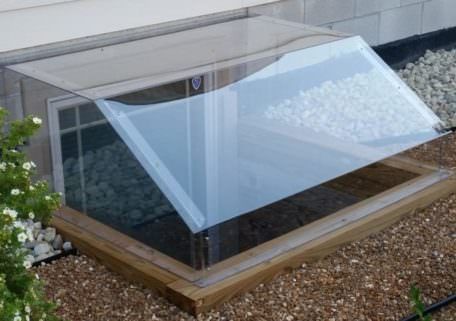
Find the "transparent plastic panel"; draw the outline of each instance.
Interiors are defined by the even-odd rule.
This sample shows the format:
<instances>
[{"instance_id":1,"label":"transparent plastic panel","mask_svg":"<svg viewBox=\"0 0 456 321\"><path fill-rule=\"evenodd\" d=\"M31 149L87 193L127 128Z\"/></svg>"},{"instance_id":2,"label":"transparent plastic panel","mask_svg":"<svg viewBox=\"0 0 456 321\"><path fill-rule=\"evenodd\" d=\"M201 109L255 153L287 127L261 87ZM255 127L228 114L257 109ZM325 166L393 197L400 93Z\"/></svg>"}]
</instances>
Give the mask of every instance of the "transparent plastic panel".
<instances>
[{"instance_id":1,"label":"transparent plastic panel","mask_svg":"<svg viewBox=\"0 0 456 321\"><path fill-rule=\"evenodd\" d=\"M397 155L355 170L240 216L235 217L195 234L189 228L131 150L95 103L31 78L25 77L9 70L0 71L0 105L8 109L13 119L32 114L43 119L42 129L25 147L28 154L38 165L38 176L48 180L56 190L64 193L65 206L72 208L60 211L56 215L132 253L148 260L151 253L171 257L197 270L197 274L189 274L166 260L158 260L154 263L200 286L206 286L270 259L310 240L315 233L298 233L299 236L275 247L260 250L255 247L325 217L329 220L339 218L336 224L330 224L330 229L340 228L345 222L339 216L327 217L332 214L402 184L413 185L422 189L435 182L436 177L445 177L449 173L442 167L455 167L450 147L454 145L454 135L447 135ZM209 173L210 155L203 160L191 155L200 155L199 149L208 147L208 154L217 154L218 148L225 148L224 176L231 175L230 185L220 187L206 175L205 188L226 188L221 193L228 203L240 195L229 195L230 189L242 176L243 192L258 179L244 174L257 173L244 165L244 161L257 161L253 156L256 152L260 158L272 153L287 157L293 150L287 151L288 144L281 148L279 140L261 141L252 130L246 131L243 126L244 114L236 104L225 106L220 104L202 117L198 111L188 113L185 123L177 111L170 118L179 123L172 126L155 121L156 133L166 129L175 130L178 125L193 135L185 150L187 164L194 158L199 162L192 164L193 175L203 176ZM105 103L115 102L123 105L123 109L144 107L145 116L154 105L168 107L173 103L188 110L194 101L203 106L202 95L208 97L218 90L226 90L228 84L234 85L275 62L276 57L250 63L247 69L245 65L170 83L138 92L133 92L110 99ZM138 247L127 246L116 234L104 233L98 225L89 224L82 218L84 214L142 243ZM313 158L326 168L332 160L321 158L309 147L305 151L297 151L307 159ZM412 183L420 174L423 168L439 171L423 177L424 183L417 186ZM182 130L176 134L162 134L165 140L172 136L174 143L183 145ZM219 147L202 137L206 133L217 133L216 143L220 141ZM199 204L208 197L203 193L194 193L192 202ZM262 103L255 119L260 121L268 107ZM285 163L272 159L261 161L271 167ZM190 176L182 189L186 192L194 179ZM251 254L241 260L237 255L246 251ZM161 155L172 152L157 147ZM76 219L65 214L80 212ZM229 163L238 164L242 173ZM181 182L185 174L175 175ZM317 140L307 146L319 145ZM175 155L185 155L180 151L175 151ZM421 169L417 172L411 169L416 166ZM385 201L393 202L398 199L392 198ZM381 206L391 203L380 201ZM246 97L236 93L235 97ZM273 160L278 164L267 164ZM216 120L223 117L224 122Z\"/></svg>"},{"instance_id":2,"label":"transparent plastic panel","mask_svg":"<svg viewBox=\"0 0 456 321\"><path fill-rule=\"evenodd\" d=\"M97 105L132 152L177 210L194 233L275 202L441 136L441 122L389 68L385 66L360 38L354 37L318 46L245 63L198 76L191 81L191 86L198 87L202 81L205 87L204 93L163 101L148 101L152 87L130 95L96 100ZM143 99L132 99L135 95Z\"/></svg>"},{"instance_id":3,"label":"transparent plastic panel","mask_svg":"<svg viewBox=\"0 0 456 321\"><path fill-rule=\"evenodd\" d=\"M335 31L293 23L262 16L257 16L233 20L178 32L110 46L38 60L12 66L8 68L91 99L103 98L133 91L211 71L217 68L233 66L246 61L275 55L292 50L305 48L336 40L348 36Z\"/></svg>"},{"instance_id":4,"label":"transparent plastic panel","mask_svg":"<svg viewBox=\"0 0 456 321\"><path fill-rule=\"evenodd\" d=\"M151 185L158 187L172 206L194 233L283 199L438 137L443 133L441 121L376 55L361 38L348 36L329 30L259 16L244 18L132 42L14 65L8 68L89 99L95 103L80 107L78 120L71 110L59 115L61 128L71 128L77 120L81 126L107 119L116 134L151 180ZM77 139L90 142L97 136L95 132ZM69 133L63 138L71 143L76 138Z\"/></svg>"},{"instance_id":5,"label":"transparent plastic panel","mask_svg":"<svg viewBox=\"0 0 456 321\"><path fill-rule=\"evenodd\" d=\"M93 102L32 78L27 77L10 70L0 69L0 107L9 110L9 119L19 119L29 115L39 117L43 120L41 128L27 143L23 150L37 165L37 179L46 179L53 190L62 193L63 208L54 214L121 247L126 246L115 234L103 233L97 225L89 224L82 218L86 215L144 244L144 248L152 248L156 251L199 270L204 264L200 254L200 235L194 235L129 149ZM74 219L69 213L78 213L78 219ZM134 252L136 247L128 247L129 251Z\"/></svg>"}]
</instances>

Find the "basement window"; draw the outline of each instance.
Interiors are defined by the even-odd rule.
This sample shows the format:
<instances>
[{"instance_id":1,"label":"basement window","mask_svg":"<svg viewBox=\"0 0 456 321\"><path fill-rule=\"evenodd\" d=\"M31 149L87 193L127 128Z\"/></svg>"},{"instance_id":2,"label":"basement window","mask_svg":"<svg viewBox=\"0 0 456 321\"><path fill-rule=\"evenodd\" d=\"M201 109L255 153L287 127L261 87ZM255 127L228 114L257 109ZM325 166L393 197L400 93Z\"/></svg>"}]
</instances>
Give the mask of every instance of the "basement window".
<instances>
[{"instance_id":1,"label":"basement window","mask_svg":"<svg viewBox=\"0 0 456 321\"><path fill-rule=\"evenodd\" d=\"M56 99L54 90L47 89L47 113L51 121L50 138L54 163L53 173L56 189L64 192L67 205L196 269L202 269L323 217L373 195L350 193L347 175L374 170L381 172L385 168L378 162L444 135L442 122L381 60L361 38L318 28L258 16L244 18L166 35L9 66L9 71L18 73L41 84L33 89L49 86L61 90ZM413 173L391 169L385 171L399 183L414 178ZM313 215L286 215L288 208L300 208L304 203ZM240 227L255 224L258 235L246 233L239 239ZM334 188L346 184L344 189Z\"/></svg>"}]
</instances>

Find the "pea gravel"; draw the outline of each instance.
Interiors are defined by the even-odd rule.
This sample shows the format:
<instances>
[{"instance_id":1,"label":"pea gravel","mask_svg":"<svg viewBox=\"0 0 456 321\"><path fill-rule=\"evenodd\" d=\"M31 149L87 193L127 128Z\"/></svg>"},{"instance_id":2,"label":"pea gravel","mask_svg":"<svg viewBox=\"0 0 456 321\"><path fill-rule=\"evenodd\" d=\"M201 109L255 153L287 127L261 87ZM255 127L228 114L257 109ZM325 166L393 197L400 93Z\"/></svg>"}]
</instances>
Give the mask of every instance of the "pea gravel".
<instances>
[{"instance_id":1,"label":"pea gravel","mask_svg":"<svg viewBox=\"0 0 456 321\"><path fill-rule=\"evenodd\" d=\"M305 264L296 269L227 302L218 309L194 318L183 312L149 289L130 283L115 273L108 270L102 265L86 257L67 257L53 263L36 268L36 272L46 283L46 290L49 297L59 303L58 313L67 320L78 321L134 321L167 320L185 321L190 320L229 320L280 321L309 320L335 321L342 320L400 320L411 312L407 294L411 284L416 283L423 293L424 303L429 304L456 292L456 193L437 201L427 208L411 214L382 232L360 241L349 244L322 260ZM425 145L408 152L408 156L436 163L440 158L445 166L456 168L456 135L449 135L439 141ZM435 88L414 85L418 92L424 87L425 95L421 94L434 110L439 110L442 114L447 105L453 108L453 104L445 101L450 95L446 89L444 95L438 92L442 89L438 84ZM413 74L414 80L408 84L421 83L421 77L430 78L420 75L434 69L422 60L415 65L406 67L414 72L399 73L403 77ZM456 320L456 303L433 315L434 320L449 321ZM452 72L451 66L456 66L456 57L453 62L445 63L448 68L439 68L442 81L448 79L441 73ZM454 53L439 52L438 57L455 57ZM433 53L427 52L426 61L439 61L432 58ZM455 78L451 73L449 84L455 88ZM452 122L452 112L446 112L448 122ZM431 100L434 93L440 98ZM426 67L420 69L420 63Z\"/></svg>"},{"instance_id":2,"label":"pea gravel","mask_svg":"<svg viewBox=\"0 0 456 321\"><path fill-rule=\"evenodd\" d=\"M429 51L415 63L409 63L406 67L398 73L409 86L414 89L423 100L441 119L447 127L451 127L456 126L456 93L455 89L456 83L456 49L451 50L440 50L435 52Z\"/></svg>"},{"instance_id":3,"label":"pea gravel","mask_svg":"<svg viewBox=\"0 0 456 321\"><path fill-rule=\"evenodd\" d=\"M200 315L198 320L350 320L399 320L410 312L407 291L413 282L422 289L425 302L429 304L447 296L456 290L456 194L448 198L437 202L428 208L405 218L388 229L359 242L347 245L325 259L317 262L305 264L299 268L226 303L219 310ZM37 272L46 283L47 292L50 298L60 303L59 314L69 320L131 321L142 320L195 320L151 291L135 284L131 284L115 273L109 271L103 266L86 257L66 257L52 264L37 268Z\"/></svg>"}]
</instances>

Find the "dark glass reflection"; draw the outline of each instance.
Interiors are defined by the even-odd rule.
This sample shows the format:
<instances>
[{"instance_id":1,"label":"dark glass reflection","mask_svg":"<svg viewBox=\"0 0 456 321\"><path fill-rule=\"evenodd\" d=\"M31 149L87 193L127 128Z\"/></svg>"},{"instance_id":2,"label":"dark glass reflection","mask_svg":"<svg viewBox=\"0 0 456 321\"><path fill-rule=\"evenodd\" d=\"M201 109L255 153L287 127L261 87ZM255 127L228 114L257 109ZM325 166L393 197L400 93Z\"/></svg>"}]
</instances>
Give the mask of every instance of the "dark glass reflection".
<instances>
[{"instance_id":1,"label":"dark glass reflection","mask_svg":"<svg viewBox=\"0 0 456 321\"><path fill-rule=\"evenodd\" d=\"M174 209L108 123L104 123L80 130L83 166L83 189L81 190L81 173L77 159L78 153L78 141L76 133L63 134L61 137L65 176L66 200L68 205L82 211L83 206L88 215L186 264L198 269L216 263L261 244L374 195L415 177L415 174L396 169L380 164L375 164L290 197L266 207L217 225L194 236ZM198 257L202 251L204 258L204 262ZM201 238L205 240L204 244L200 243ZM81 205L85 198L85 206Z\"/></svg>"},{"instance_id":2,"label":"dark glass reflection","mask_svg":"<svg viewBox=\"0 0 456 321\"><path fill-rule=\"evenodd\" d=\"M74 107L79 115L79 122L72 128L66 127L61 136L66 196L67 204L163 253L197 269L209 266L268 241L413 178L415 174L376 163L284 199L280 201L216 225L197 234L193 234L123 141L94 104ZM133 106L147 105L181 99L211 90L207 74L196 81L189 79L109 99ZM287 146L270 140L249 143L249 136L239 137L243 144L236 150L241 156L248 154L248 160L254 163L262 163L274 168L273 155L291 159L296 149L292 140ZM280 100L285 97L278 97L268 79L262 79L247 84L238 94L244 100L258 101L259 110L251 109L244 110L239 105L238 118L261 111L262 106L275 97ZM306 168L324 169L333 167L334 157L344 158L344 151L327 151L320 146L309 143L305 153ZM253 181L244 183L241 195L244 199L252 198L259 192ZM296 79L287 89L294 92L312 85ZM195 165L194 175L206 175L203 162L202 169ZM249 97L260 89L269 88L262 97ZM248 74L245 70L237 70L233 79L239 79ZM155 130L159 133L167 130L167 123L161 123ZM280 168L286 175L297 175L288 168ZM189 149L196 152L203 147L190 145ZM204 124L194 121L193 125L202 129ZM228 77L217 85L229 84ZM228 74L220 73L216 78L221 79ZM315 74L324 75L323 69ZM313 67L318 71L321 66L317 65ZM258 63L254 70L262 68ZM232 195L225 195L224 201ZM253 134L261 135L260 131Z\"/></svg>"}]
</instances>

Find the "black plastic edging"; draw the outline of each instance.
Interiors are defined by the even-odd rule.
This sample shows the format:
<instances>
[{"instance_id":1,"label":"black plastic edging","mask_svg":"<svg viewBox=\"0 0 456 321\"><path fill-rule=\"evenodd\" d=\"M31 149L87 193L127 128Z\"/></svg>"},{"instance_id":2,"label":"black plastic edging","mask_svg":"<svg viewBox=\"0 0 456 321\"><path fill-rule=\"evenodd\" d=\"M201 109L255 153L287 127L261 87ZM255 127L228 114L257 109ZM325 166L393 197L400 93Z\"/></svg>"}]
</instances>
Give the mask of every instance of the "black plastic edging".
<instances>
[{"instance_id":1,"label":"black plastic edging","mask_svg":"<svg viewBox=\"0 0 456 321\"><path fill-rule=\"evenodd\" d=\"M429 314L438 310L450 304L451 303L456 301L456 294L453 294L448 297L438 302L431 305L424 310L425 314ZM402 321L411 321L418 320L418 316L417 314L413 314L401 320Z\"/></svg>"},{"instance_id":2,"label":"black plastic edging","mask_svg":"<svg viewBox=\"0 0 456 321\"><path fill-rule=\"evenodd\" d=\"M414 36L379 46L373 48L384 61L394 69L402 69L407 63L415 61L425 54L426 50L452 49L456 47L456 27L440 30L433 32Z\"/></svg>"},{"instance_id":3,"label":"black plastic edging","mask_svg":"<svg viewBox=\"0 0 456 321\"><path fill-rule=\"evenodd\" d=\"M78 255L78 252L76 248L72 248L72 249L67 251L63 251L60 253L56 255L48 257L42 260L33 262L32 265L33 267L39 266L43 263L46 264L51 263L51 262L70 255Z\"/></svg>"}]
</instances>

